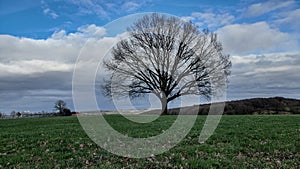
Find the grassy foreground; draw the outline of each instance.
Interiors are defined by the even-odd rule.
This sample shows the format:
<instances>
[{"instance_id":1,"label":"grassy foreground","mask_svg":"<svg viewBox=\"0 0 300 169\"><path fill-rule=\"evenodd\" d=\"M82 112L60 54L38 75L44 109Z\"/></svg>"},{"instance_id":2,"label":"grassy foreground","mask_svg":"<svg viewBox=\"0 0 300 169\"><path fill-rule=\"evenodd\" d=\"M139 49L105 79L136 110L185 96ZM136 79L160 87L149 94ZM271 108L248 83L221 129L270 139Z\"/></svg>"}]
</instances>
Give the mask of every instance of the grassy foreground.
<instances>
[{"instance_id":1,"label":"grassy foreground","mask_svg":"<svg viewBox=\"0 0 300 169\"><path fill-rule=\"evenodd\" d=\"M63 117L32 119L14 119L0 120L0 168L99 168L212 168L298 168L300 165L300 115L276 115L256 116L223 116L221 121L213 136L208 141L203 144L198 144L198 138L206 116L199 116L194 127L186 138L178 145L166 153L148 158L142 159L135 159L116 156L106 151L98 146L90 140L81 127L76 117ZM143 137L156 134L169 127L177 116L164 116L152 123L139 125L134 123L129 122L117 115L109 115L105 117L113 126L121 132L136 137Z\"/></svg>"}]
</instances>

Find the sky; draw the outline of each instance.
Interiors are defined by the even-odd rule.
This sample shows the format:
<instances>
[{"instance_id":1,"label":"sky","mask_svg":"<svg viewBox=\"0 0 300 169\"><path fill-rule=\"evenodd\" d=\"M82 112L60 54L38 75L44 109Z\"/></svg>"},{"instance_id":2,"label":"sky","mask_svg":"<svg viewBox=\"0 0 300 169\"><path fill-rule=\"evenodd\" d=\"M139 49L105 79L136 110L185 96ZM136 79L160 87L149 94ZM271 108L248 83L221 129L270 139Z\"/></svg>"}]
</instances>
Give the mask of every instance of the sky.
<instances>
[{"instance_id":1,"label":"sky","mask_svg":"<svg viewBox=\"0 0 300 169\"><path fill-rule=\"evenodd\" d=\"M27 0L20 1L13 0L0 0L0 112L9 113L13 111L29 111L33 112L46 111L53 111L53 107L56 100L61 99L66 101L69 108L74 110L72 95L72 78L75 64L77 58L84 48L85 52L95 53L100 52L111 46L126 27L136 17L127 17L133 14L148 12L156 12L174 15L193 23L201 29L207 28L217 33L220 41L223 45L224 52L230 55L232 66L227 92L227 100L234 100L257 97L271 97L280 96L300 99L300 2L295 0L286 1L276 0L244 0L240 1L236 0L141 0ZM100 109L111 109L113 104L100 96L98 101ZM96 38L92 45L97 46L97 51L85 44L91 37ZM136 105L142 107L146 103L137 101Z\"/></svg>"}]
</instances>

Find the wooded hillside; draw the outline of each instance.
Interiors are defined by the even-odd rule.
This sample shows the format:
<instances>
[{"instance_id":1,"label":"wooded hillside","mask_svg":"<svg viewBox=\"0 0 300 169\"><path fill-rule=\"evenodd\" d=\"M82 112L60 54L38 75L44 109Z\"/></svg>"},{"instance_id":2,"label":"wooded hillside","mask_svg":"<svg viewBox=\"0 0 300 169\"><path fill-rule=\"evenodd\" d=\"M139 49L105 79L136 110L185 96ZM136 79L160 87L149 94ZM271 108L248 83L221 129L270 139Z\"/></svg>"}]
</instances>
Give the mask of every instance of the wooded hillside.
<instances>
[{"instance_id":1,"label":"wooded hillside","mask_svg":"<svg viewBox=\"0 0 300 169\"><path fill-rule=\"evenodd\" d=\"M225 103L224 113L222 114L231 115L256 114L300 114L300 100L280 97L274 97L270 98L256 98L234 101L229 101ZM202 105L198 105L180 108L177 108L169 109L168 114L171 114L175 115L179 113L179 111L183 111L183 114L196 114L193 112L198 112L199 115L204 115L208 114L210 106L210 104L206 104ZM158 110L148 111L149 114L158 113Z\"/></svg>"}]
</instances>

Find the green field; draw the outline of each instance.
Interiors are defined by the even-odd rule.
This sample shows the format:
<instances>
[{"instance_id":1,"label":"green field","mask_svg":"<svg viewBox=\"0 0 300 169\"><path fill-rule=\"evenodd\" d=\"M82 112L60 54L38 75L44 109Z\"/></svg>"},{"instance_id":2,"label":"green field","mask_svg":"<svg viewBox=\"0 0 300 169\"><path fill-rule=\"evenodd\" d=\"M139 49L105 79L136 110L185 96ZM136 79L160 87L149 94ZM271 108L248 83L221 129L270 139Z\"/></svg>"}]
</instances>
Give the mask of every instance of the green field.
<instances>
[{"instance_id":1,"label":"green field","mask_svg":"<svg viewBox=\"0 0 300 169\"><path fill-rule=\"evenodd\" d=\"M138 159L121 157L111 154L92 142L81 127L76 117L62 117L46 118L24 119L10 119L0 120L0 168L83 168L182 168L289 168L299 168L300 164L300 115L272 115L258 116L254 115L236 116L231 116L223 116L220 123L213 136L208 139L203 145L198 142L198 138L206 116L199 116L194 127L186 138L178 145L169 151L159 155L143 159ZM170 126L177 116L163 116L151 123L147 124L139 124L128 121L116 115L107 115L106 118L112 125L115 129L134 137L145 137L157 134Z\"/></svg>"}]
</instances>

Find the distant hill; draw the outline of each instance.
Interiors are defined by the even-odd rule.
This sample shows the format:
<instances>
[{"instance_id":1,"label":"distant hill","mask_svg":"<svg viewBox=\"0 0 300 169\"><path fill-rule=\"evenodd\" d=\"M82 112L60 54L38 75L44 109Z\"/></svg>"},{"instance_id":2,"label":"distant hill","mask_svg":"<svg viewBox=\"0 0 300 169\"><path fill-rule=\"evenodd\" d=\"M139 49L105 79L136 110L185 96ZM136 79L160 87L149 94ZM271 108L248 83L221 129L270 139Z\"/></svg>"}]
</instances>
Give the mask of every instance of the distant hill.
<instances>
[{"instance_id":1,"label":"distant hill","mask_svg":"<svg viewBox=\"0 0 300 169\"><path fill-rule=\"evenodd\" d=\"M296 99L292 99L281 97L274 97L270 98L256 98L241 100L233 101L229 101L225 103L224 113L222 114L229 115L235 115L258 114L300 114L300 100ZM195 114L195 112L198 112L198 115L207 115L209 111L210 107L210 104L205 104L203 105L197 105L180 108L177 108L169 109L168 114L172 114L175 115L179 113L180 110L182 114ZM151 111L145 113L147 114L155 114L160 113L160 110L153 110Z\"/></svg>"}]
</instances>

